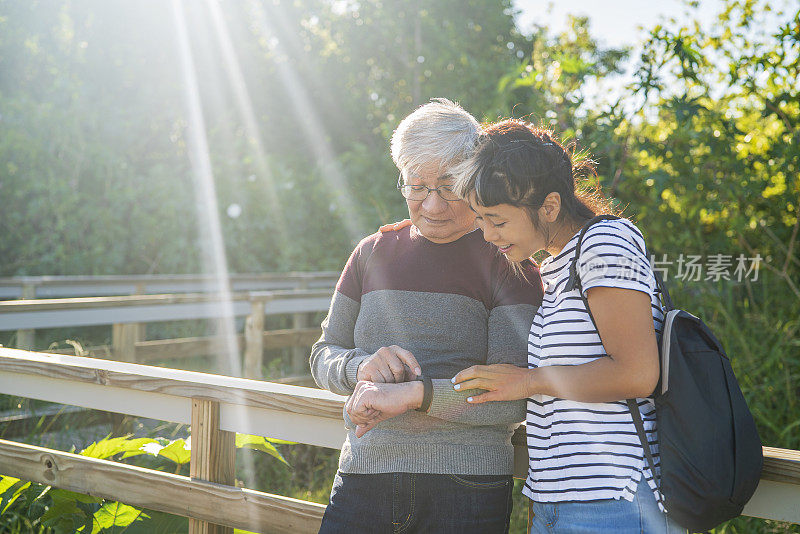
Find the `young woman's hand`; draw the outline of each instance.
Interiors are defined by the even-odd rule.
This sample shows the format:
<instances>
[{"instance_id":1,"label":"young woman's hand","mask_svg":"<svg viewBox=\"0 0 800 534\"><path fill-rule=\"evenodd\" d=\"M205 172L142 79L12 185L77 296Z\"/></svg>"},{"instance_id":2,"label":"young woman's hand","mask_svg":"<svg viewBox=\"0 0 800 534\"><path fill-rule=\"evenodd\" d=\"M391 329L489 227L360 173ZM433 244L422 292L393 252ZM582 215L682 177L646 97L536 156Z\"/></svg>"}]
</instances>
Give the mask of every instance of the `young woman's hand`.
<instances>
[{"instance_id":1,"label":"young woman's hand","mask_svg":"<svg viewBox=\"0 0 800 534\"><path fill-rule=\"evenodd\" d=\"M361 437L380 422L400 415L411 409L416 409L422 404L423 390L423 382L407 382L399 384L360 381L346 403L346 410L351 420L356 426L356 437Z\"/></svg>"},{"instance_id":2,"label":"young woman's hand","mask_svg":"<svg viewBox=\"0 0 800 534\"><path fill-rule=\"evenodd\" d=\"M587 291L587 296L606 354L592 361L577 365L553 365L527 369L501 364L471 367L457 374L453 380L461 389L476 388L484 389L488 392L473 396L471 403L528 398L537 394L587 403L613 402L630 398L645 398L651 394L659 378L659 366L658 349L652 316L650 295L636 290L595 286Z\"/></svg>"},{"instance_id":3,"label":"young woman's hand","mask_svg":"<svg viewBox=\"0 0 800 534\"><path fill-rule=\"evenodd\" d=\"M475 404L491 401L505 401L523 399L531 395L530 388L530 370L509 364L494 364L490 365L476 365L459 372L452 380L455 390L478 389L488 390L484 393L471 396L466 401Z\"/></svg>"}]
</instances>

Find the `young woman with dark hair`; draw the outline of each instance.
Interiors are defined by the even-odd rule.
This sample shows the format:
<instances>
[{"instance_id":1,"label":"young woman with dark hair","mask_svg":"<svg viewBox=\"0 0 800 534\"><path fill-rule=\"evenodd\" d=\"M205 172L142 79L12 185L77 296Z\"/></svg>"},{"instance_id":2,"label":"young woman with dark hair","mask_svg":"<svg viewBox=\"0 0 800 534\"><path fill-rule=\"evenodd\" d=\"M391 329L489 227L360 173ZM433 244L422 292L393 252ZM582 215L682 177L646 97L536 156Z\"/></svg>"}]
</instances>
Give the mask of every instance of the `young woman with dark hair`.
<instances>
[{"instance_id":1,"label":"young woman with dark hair","mask_svg":"<svg viewBox=\"0 0 800 534\"><path fill-rule=\"evenodd\" d=\"M476 365L457 374L453 379L455 390L481 389L467 400L473 404L527 398L527 440L530 470L522 492L531 500L531 533L684 532L665 515L653 473L648 467L625 399L636 398L650 443L657 443L655 409L649 397L659 377L657 340L664 318L642 234L629 219L603 220L592 225L584 236L577 265L582 275L582 289L597 326L593 323L578 289L567 284L581 227L596 215L612 211L597 189L592 195L576 188L576 180L595 173L590 160L578 160L549 131L518 120L505 120L485 127L473 156L456 169L456 191L469 202L486 241L493 243L513 263L522 262L543 249L551 255L540 266L546 295L529 331L527 369L510 364ZM653 450L658 472L657 445Z\"/></svg>"}]
</instances>

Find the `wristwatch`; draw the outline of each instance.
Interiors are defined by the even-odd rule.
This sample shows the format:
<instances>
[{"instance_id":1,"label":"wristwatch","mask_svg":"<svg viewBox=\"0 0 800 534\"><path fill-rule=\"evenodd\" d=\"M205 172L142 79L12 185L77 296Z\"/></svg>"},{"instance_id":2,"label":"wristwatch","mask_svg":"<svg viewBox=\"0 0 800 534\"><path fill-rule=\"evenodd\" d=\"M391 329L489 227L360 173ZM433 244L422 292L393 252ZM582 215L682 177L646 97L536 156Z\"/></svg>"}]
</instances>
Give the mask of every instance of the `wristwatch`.
<instances>
[{"instance_id":1,"label":"wristwatch","mask_svg":"<svg viewBox=\"0 0 800 534\"><path fill-rule=\"evenodd\" d=\"M417 376L416 380L423 382L423 386L424 390L423 395L423 399L421 405L415 410L422 412L427 413L430 407L432 401L433 393L433 386L431 378L425 375Z\"/></svg>"}]
</instances>

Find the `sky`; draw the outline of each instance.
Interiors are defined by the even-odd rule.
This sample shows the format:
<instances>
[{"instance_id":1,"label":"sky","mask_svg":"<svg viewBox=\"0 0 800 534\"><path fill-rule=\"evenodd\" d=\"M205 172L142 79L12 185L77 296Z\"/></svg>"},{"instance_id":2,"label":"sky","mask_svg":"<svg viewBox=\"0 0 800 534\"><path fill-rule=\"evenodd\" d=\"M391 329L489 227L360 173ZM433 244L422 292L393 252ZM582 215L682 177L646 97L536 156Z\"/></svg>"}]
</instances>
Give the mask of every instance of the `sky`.
<instances>
[{"instance_id":1,"label":"sky","mask_svg":"<svg viewBox=\"0 0 800 534\"><path fill-rule=\"evenodd\" d=\"M612 47L628 46L632 48L625 72L617 78L604 80L602 88L590 81L583 87L588 105L600 105L604 102L614 102L626 85L631 82L635 64L635 58L639 57L640 45L646 35L644 28L650 28L659 23L674 19L680 23L696 18L700 20L703 27L708 28L715 23L717 15L723 10L725 2L721 0L700 0L696 9L686 8L686 0L662 0L647 2L640 0L572 0L559 2L551 0L512 0L514 7L521 12L517 16L518 28L524 33L529 33L535 24L549 26L551 34L557 34L565 29L568 14L588 16L590 35L597 39L601 46ZM769 3L773 10L773 15L765 15L767 20L772 19L777 24L779 20L774 10L790 9L797 0L774 0ZM754 31L772 31L772 27L754 28Z\"/></svg>"},{"instance_id":2,"label":"sky","mask_svg":"<svg viewBox=\"0 0 800 534\"><path fill-rule=\"evenodd\" d=\"M512 0L514 5L520 12L517 18L519 29L526 34L536 25L547 25L555 35L565 29L568 14L589 16L589 32L602 46L609 47L627 46L632 48L624 73L618 77L604 80L601 86L590 80L583 88L587 106L596 106L615 101L631 81L635 66L634 58L638 58L641 47L636 45L644 40L645 28L651 28L656 24L673 18L679 21L689 20L684 0L660 0L656 2L644 2L640 0L573 0L558 2L550 0ZM699 17L704 26L712 23L723 5L723 0L703 0L693 16Z\"/></svg>"},{"instance_id":3,"label":"sky","mask_svg":"<svg viewBox=\"0 0 800 534\"><path fill-rule=\"evenodd\" d=\"M683 21L685 8L683 0L660 0L656 2L644 2L640 0L570 0L566 2L554 2L550 0L513 0L514 6L521 11L518 21L520 29L524 31L528 30L535 24L544 24L557 32L564 29L568 14L589 16L590 22L590 32L607 46L633 45L642 39L643 33L640 27L651 27L656 23L670 17ZM710 22L721 9L723 2L719 0L703 0L697 12L703 21Z\"/></svg>"}]
</instances>

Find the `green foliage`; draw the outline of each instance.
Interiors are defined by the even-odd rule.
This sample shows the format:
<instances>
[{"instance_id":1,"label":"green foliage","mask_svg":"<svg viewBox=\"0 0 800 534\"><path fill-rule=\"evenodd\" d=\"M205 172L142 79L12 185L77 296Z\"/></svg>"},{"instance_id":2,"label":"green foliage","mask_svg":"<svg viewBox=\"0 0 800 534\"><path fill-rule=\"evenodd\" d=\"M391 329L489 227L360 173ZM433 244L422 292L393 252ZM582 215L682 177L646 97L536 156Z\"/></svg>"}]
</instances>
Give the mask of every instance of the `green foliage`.
<instances>
[{"instance_id":1,"label":"green foliage","mask_svg":"<svg viewBox=\"0 0 800 534\"><path fill-rule=\"evenodd\" d=\"M19 529L35 529L54 534L70 534L77 532L97 534L101 532L113 533L125 531L136 534L137 529L132 527L136 521L147 525L145 532L175 533L175 520L166 514L155 512L146 512L128 505L41 484L22 481L13 477L0 475L0 531ZM127 458L144 455L167 460L167 464L153 466L159 470L172 464L179 470L190 461L190 439L135 438L128 435L113 438L109 436L93 443L81 451L81 455L100 459ZM263 452L281 462L286 467L292 468L274 444L293 445L293 442L250 435L237 434L235 440L237 448Z\"/></svg>"},{"instance_id":2,"label":"green foliage","mask_svg":"<svg viewBox=\"0 0 800 534\"><path fill-rule=\"evenodd\" d=\"M77 0L56 7L33 0L0 3L0 184L0 275L186 273L205 271L208 219L218 215L230 270L237 272L339 269L357 241L381 224L406 217L406 206L393 187L397 175L388 152L388 138L402 117L430 97L447 96L485 120L512 115L550 126L595 155L599 183L624 213L637 221L656 256L728 254L764 258L758 281L668 281L679 304L702 315L724 342L767 445L800 449L796 420L800 360L797 355L800 309L800 94L800 11L789 1L725 0L713 25L701 24L697 2L686 2L686 16L645 29L641 47L606 48L597 41L586 18L573 16L559 35L540 25L523 34L515 25L511 1L368 0L226 3L219 20L205 7L186 9L218 206L201 203L192 168L184 93L171 4L149 0L130 4ZM325 503L335 467L335 455L255 437L237 437L243 456L253 456L259 488ZM45 529L40 519L88 532L101 505L6 477L2 479L1 529ZM187 443L181 439L138 442L127 437L99 441L83 453L142 462L180 471L188 460ZM633 60L634 81L611 102L591 96L614 83ZM779 531L783 526L741 518L719 532ZM216 34L219 25L227 28L233 55L227 55ZM128 532L167 520L151 511L152 520L130 523ZM10 527L11 511L24 509L33 520L17 515L20 522Z\"/></svg>"},{"instance_id":3,"label":"green foliage","mask_svg":"<svg viewBox=\"0 0 800 534\"><path fill-rule=\"evenodd\" d=\"M190 461L191 452L186 441L182 439L177 439L158 449L157 455L166 458L179 465L184 465Z\"/></svg>"},{"instance_id":4,"label":"green foliage","mask_svg":"<svg viewBox=\"0 0 800 534\"><path fill-rule=\"evenodd\" d=\"M16 478L4 476L0 481L0 495L3 495L3 499L0 510L0 514L5 513L8 509L30 486L30 482L22 482Z\"/></svg>"},{"instance_id":5,"label":"green foliage","mask_svg":"<svg viewBox=\"0 0 800 534\"><path fill-rule=\"evenodd\" d=\"M277 449L274 444L294 444L293 442L271 439L260 436L241 434L237 433L235 440L236 448L245 448L264 452L277 459L288 467L292 467L290 465Z\"/></svg>"},{"instance_id":6,"label":"green foliage","mask_svg":"<svg viewBox=\"0 0 800 534\"><path fill-rule=\"evenodd\" d=\"M149 438L142 438L130 439L130 435L113 438L109 436L99 441L93 443L80 452L79 454L93 458L106 459L118 454L123 453L122 459L142 452L143 447L151 443L157 443L156 440Z\"/></svg>"},{"instance_id":7,"label":"green foliage","mask_svg":"<svg viewBox=\"0 0 800 534\"><path fill-rule=\"evenodd\" d=\"M135 521L149 518L149 516L141 511L129 506L116 502L105 503L94 513L93 518L92 534L96 534L107 529L109 532L113 532L115 526L126 527ZM79 532L85 532L85 529L79 529Z\"/></svg>"}]
</instances>

